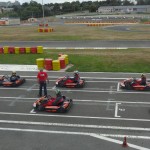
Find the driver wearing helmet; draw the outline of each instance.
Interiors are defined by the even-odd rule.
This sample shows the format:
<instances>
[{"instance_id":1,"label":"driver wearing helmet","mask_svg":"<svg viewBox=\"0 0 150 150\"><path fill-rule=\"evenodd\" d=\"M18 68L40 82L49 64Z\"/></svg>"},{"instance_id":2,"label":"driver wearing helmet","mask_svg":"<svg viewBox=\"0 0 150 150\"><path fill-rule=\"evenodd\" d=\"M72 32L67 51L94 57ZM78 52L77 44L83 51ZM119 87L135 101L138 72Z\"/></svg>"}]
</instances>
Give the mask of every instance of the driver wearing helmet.
<instances>
[{"instance_id":1,"label":"driver wearing helmet","mask_svg":"<svg viewBox=\"0 0 150 150\"><path fill-rule=\"evenodd\" d=\"M11 82L14 82L20 78L20 76L16 75L16 73L17 72L13 71L11 76L10 79Z\"/></svg>"},{"instance_id":2,"label":"driver wearing helmet","mask_svg":"<svg viewBox=\"0 0 150 150\"><path fill-rule=\"evenodd\" d=\"M141 85L146 85L146 77L143 73L141 76Z\"/></svg>"},{"instance_id":3,"label":"driver wearing helmet","mask_svg":"<svg viewBox=\"0 0 150 150\"><path fill-rule=\"evenodd\" d=\"M63 97L59 89L56 88L55 91L56 95L56 99L55 100L52 104L54 106L58 105L62 100Z\"/></svg>"},{"instance_id":4,"label":"driver wearing helmet","mask_svg":"<svg viewBox=\"0 0 150 150\"><path fill-rule=\"evenodd\" d=\"M80 79L79 72L78 71L74 71L74 81L75 83L79 83Z\"/></svg>"}]
</instances>

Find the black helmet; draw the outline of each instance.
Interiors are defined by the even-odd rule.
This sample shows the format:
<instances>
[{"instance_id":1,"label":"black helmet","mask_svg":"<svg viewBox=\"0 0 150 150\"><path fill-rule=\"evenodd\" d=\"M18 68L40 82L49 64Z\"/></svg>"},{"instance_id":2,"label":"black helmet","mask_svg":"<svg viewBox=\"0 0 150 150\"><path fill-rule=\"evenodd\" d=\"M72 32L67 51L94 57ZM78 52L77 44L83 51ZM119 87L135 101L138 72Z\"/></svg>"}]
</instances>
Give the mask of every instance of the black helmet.
<instances>
[{"instance_id":1,"label":"black helmet","mask_svg":"<svg viewBox=\"0 0 150 150\"><path fill-rule=\"evenodd\" d=\"M145 74L143 73L142 72L141 77L145 77Z\"/></svg>"}]
</instances>

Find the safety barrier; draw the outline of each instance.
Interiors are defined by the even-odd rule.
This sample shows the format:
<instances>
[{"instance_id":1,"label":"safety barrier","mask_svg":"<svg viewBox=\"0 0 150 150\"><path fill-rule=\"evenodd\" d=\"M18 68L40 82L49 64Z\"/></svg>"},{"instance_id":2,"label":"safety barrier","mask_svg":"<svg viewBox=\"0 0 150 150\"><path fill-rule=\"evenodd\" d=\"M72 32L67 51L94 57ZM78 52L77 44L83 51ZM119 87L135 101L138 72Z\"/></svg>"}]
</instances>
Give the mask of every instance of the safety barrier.
<instances>
[{"instance_id":1,"label":"safety barrier","mask_svg":"<svg viewBox=\"0 0 150 150\"><path fill-rule=\"evenodd\" d=\"M69 60L68 55L60 54L58 58L59 59L54 60L50 58L47 58L43 59L45 58L40 58L36 59L37 68L40 69L44 69L50 71L48 70L52 70L57 71L61 69L65 69L68 64L69 64Z\"/></svg>"},{"instance_id":2,"label":"safety barrier","mask_svg":"<svg viewBox=\"0 0 150 150\"><path fill-rule=\"evenodd\" d=\"M55 30L52 28L38 28L38 32L53 32Z\"/></svg>"},{"instance_id":3,"label":"safety barrier","mask_svg":"<svg viewBox=\"0 0 150 150\"><path fill-rule=\"evenodd\" d=\"M144 24L150 24L150 20L149 22L144 22Z\"/></svg>"},{"instance_id":4,"label":"safety barrier","mask_svg":"<svg viewBox=\"0 0 150 150\"><path fill-rule=\"evenodd\" d=\"M0 54L30 54L28 53L33 54L42 54L43 52L43 46L29 47L20 47L6 46L2 46L4 47L0 47Z\"/></svg>"},{"instance_id":5,"label":"safety barrier","mask_svg":"<svg viewBox=\"0 0 150 150\"><path fill-rule=\"evenodd\" d=\"M119 20L121 21L92 21L94 22L90 21L78 21L70 22L72 21L66 22L64 23L69 24L82 24L86 25L90 27L95 27L100 26L98 27L105 26L119 25L122 24L136 24L139 22L135 20L121 20L123 21Z\"/></svg>"},{"instance_id":6,"label":"safety barrier","mask_svg":"<svg viewBox=\"0 0 150 150\"><path fill-rule=\"evenodd\" d=\"M48 24L44 24L42 23L40 24L39 25L38 32L53 32L55 30L52 28L50 28Z\"/></svg>"}]
</instances>

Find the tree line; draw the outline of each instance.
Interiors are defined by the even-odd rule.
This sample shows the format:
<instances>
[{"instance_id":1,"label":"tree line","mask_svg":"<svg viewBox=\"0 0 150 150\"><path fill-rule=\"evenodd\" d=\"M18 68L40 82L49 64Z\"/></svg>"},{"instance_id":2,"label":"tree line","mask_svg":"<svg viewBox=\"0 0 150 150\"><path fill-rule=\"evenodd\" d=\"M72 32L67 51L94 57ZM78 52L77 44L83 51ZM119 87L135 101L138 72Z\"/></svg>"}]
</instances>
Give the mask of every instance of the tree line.
<instances>
[{"instance_id":1,"label":"tree line","mask_svg":"<svg viewBox=\"0 0 150 150\"><path fill-rule=\"evenodd\" d=\"M60 3L54 3L44 4L44 6L41 5L43 4L38 3L35 1L31 0L30 3L28 3L26 2L21 5L14 5L10 7L14 9L13 10L12 12L2 12L4 13L0 14L0 17L18 17L22 20L25 20L32 17L38 18L43 17L43 12L45 17L50 16L58 15L67 13L78 12L88 11L91 12L96 12L100 6L119 6L138 5L150 5L150 0L136 0L136 3L131 2L133 1L127 0L122 0L124 1L118 0L114 0L96 1L87 1L81 2L77 1Z\"/></svg>"}]
</instances>

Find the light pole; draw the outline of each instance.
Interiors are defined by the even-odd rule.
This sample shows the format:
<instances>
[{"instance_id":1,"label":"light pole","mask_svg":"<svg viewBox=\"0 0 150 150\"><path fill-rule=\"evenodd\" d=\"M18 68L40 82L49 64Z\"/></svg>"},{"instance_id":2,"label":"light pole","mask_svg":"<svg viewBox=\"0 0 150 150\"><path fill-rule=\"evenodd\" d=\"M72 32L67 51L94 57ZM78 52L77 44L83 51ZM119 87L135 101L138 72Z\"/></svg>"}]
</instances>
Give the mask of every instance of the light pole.
<instances>
[{"instance_id":1,"label":"light pole","mask_svg":"<svg viewBox=\"0 0 150 150\"><path fill-rule=\"evenodd\" d=\"M44 18L44 7L43 0L42 1L42 5L43 17L43 23L45 19Z\"/></svg>"}]
</instances>

